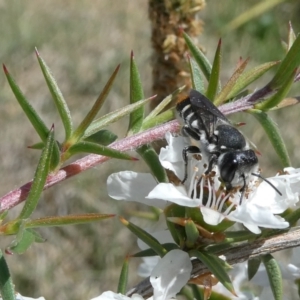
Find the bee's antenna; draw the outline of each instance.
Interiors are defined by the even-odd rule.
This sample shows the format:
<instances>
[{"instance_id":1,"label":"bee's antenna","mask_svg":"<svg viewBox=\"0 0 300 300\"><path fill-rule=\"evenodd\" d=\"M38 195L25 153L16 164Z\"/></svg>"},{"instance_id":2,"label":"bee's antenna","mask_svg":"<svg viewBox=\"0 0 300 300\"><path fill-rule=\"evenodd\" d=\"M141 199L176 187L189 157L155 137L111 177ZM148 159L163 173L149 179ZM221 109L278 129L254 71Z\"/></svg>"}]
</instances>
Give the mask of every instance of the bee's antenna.
<instances>
[{"instance_id":1,"label":"bee's antenna","mask_svg":"<svg viewBox=\"0 0 300 300\"><path fill-rule=\"evenodd\" d=\"M253 173L250 174L254 176L255 176L261 179L266 182L272 187L273 187L274 190L281 196L282 196L282 194L270 181L263 177L259 174Z\"/></svg>"}]
</instances>

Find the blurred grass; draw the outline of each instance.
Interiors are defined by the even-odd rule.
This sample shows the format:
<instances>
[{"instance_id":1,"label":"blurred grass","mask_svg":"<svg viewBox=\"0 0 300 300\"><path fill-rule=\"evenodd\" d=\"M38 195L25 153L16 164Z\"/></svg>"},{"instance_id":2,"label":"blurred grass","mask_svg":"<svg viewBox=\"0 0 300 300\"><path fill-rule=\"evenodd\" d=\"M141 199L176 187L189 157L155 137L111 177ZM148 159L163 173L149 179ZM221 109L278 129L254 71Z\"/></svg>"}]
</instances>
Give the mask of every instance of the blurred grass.
<instances>
[{"instance_id":1,"label":"blurred grass","mask_svg":"<svg viewBox=\"0 0 300 300\"><path fill-rule=\"evenodd\" d=\"M122 64L121 71L109 96L103 112L107 112L123 106L129 102L129 54L133 50L140 70L146 96L151 96L150 35L147 1L85 1L81 0L66 2L55 0L42 2L7 0L0 0L0 60L5 63L32 104L41 114L49 126L54 122L58 133L62 128L34 54L35 45L50 67L70 107L75 124L79 123L96 98L118 62ZM135 250L135 238L114 219L89 225L54 228L42 231L43 236L47 238L46 244L37 244L23 255L8 257L8 262L18 291L25 295L36 296L43 295L47 299L88 299L108 289L115 290L123 258ZM254 66L264 62L281 58L283 53L280 39L287 36L288 21L292 20L295 32L300 30L299 18L300 6L296 1L286 1L260 17L223 36L223 83L229 78L240 56L251 57L250 65ZM130 210L138 207L109 199L106 190L106 179L109 174L126 169L148 171L138 163L132 163L114 160L60 184L44 193L35 216L58 215L82 212L116 213L128 217ZM0 74L0 137L1 178L0 193L4 194L28 181L34 172L40 153L26 148L39 140L13 96L6 82L4 74ZM226 1L208 0L207 8L199 15L205 22L205 32L200 38L200 42L206 50L208 57L212 58L223 27L231 20L259 1ZM275 154L258 125L249 115L241 114L233 118L247 123L243 130L263 154L260 160L264 175L270 175L280 168ZM295 123L298 119L298 106L272 114L283 132L294 166L299 166L298 160L300 141ZM127 126L126 120L111 127L121 137ZM132 262L129 286L136 282L135 267L139 261ZM258 88L268 81L270 75L264 77L262 82L257 83L253 88ZM9 243L10 238L1 238L1 248ZM299 95L300 88L296 87L293 95ZM16 214L21 208L17 207L11 213Z\"/></svg>"}]
</instances>

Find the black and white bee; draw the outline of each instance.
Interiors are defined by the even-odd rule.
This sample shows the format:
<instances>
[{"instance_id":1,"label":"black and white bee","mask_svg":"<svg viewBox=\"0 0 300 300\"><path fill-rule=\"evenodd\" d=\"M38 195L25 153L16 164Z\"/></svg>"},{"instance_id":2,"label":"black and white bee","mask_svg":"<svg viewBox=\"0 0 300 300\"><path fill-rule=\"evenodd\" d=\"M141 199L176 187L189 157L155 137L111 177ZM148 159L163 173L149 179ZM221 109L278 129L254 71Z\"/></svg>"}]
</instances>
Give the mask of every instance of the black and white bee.
<instances>
[{"instance_id":1,"label":"black and white bee","mask_svg":"<svg viewBox=\"0 0 300 300\"><path fill-rule=\"evenodd\" d=\"M225 186L228 191L234 188L240 188L241 194L240 202L242 201L245 191L252 175L264 180L268 183L281 195L281 194L269 181L262 177L259 173L258 159L254 151L249 147L248 143L242 133L232 125L229 121L211 101L199 92L195 90L191 90L189 96L177 104L176 109L183 122L182 133L199 142L199 146L190 145L183 149L183 157L185 164L185 174L182 183L186 181L188 174L187 170L188 164L188 154L201 154L207 163L206 175L210 173L215 166L219 169L220 177Z\"/></svg>"}]
</instances>

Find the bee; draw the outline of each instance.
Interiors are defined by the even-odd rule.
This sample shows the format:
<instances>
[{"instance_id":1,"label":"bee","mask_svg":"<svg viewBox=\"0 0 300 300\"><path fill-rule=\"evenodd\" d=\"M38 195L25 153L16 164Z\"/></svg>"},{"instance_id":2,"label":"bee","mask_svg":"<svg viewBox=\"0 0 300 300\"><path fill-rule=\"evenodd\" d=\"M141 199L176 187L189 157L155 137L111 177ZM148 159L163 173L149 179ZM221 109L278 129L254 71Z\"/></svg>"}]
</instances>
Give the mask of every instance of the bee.
<instances>
[{"instance_id":1,"label":"bee","mask_svg":"<svg viewBox=\"0 0 300 300\"><path fill-rule=\"evenodd\" d=\"M266 179L259 174L259 168L258 159L255 152L251 149L244 135L236 128L231 123L211 101L199 92L195 90L191 90L188 97L177 103L176 108L178 114L183 121L182 134L198 141L199 146L191 145L184 148L182 153L185 166L185 175L182 181L183 184L187 179L188 175L187 169L188 167L188 154L201 154L203 158L207 163L207 168L204 175L208 175L216 165L220 174L220 178L228 191L234 188L240 188L241 195L240 202L241 202L252 175L258 177L264 180L269 184L281 195L281 193Z\"/></svg>"}]
</instances>

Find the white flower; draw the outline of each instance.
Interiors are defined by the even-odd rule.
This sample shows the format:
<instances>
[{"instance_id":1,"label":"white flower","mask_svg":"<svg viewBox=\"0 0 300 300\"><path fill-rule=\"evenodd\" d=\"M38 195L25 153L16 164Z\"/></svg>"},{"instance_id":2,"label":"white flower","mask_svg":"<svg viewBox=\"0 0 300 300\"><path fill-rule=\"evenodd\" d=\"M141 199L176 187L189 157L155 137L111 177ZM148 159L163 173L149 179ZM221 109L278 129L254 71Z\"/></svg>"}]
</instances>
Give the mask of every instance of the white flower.
<instances>
[{"instance_id":1,"label":"white flower","mask_svg":"<svg viewBox=\"0 0 300 300\"><path fill-rule=\"evenodd\" d=\"M161 259L159 261L151 272L150 279L153 289L153 300L167 300L175 296L187 283L190 278L192 269L192 264L189 257L187 253L181 250L171 250ZM120 294L115 293L110 291L108 291L95 298L90 300L144 300L144 298L138 294L134 294L130 297Z\"/></svg>"},{"instance_id":2,"label":"white flower","mask_svg":"<svg viewBox=\"0 0 300 300\"><path fill-rule=\"evenodd\" d=\"M160 260L151 273L150 281L154 290L153 295L153 300L164 300L169 299L175 296L187 283L190 278L191 273L192 269L192 264L188 255L186 252L179 250L171 250Z\"/></svg>"},{"instance_id":3,"label":"white flower","mask_svg":"<svg viewBox=\"0 0 300 300\"><path fill-rule=\"evenodd\" d=\"M140 174L128 171L117 173L110 175L107 182L108 194L117 200L137 201L149 205L164 208L171 203L175 203L182 206L189 207L199 207L205 222L211 225L216 225L223 221L225 218L237 222L244 224L249 230L257 234L261 232L260 227L286 229L290 224L279 216L275 215L281 213L289 207L294 207L299 200L300 184L300 169L289 168L285 169L285 175L276 176L268 179L283 195L281 197L266 181L259 184L253 180L250 181L246 195L240 205L241 192L238 192L225 194L218 177L218 169L215 168L216 175L211 177L207 180L202 177L205 171L204 162L191 157L188 166L188 177L184 185L175 185L171 183L159 183L158 185L150 174ZM162 165L172 171L179 179L184 177L184 162L182 158L182 150L186 145L184 137L174 137L170 134L166 134L166 138L168 143L167 147L162 149L159 157ZM225 203L229 199L231 204L227 207Z\"/></svg>"}]
</instances>

